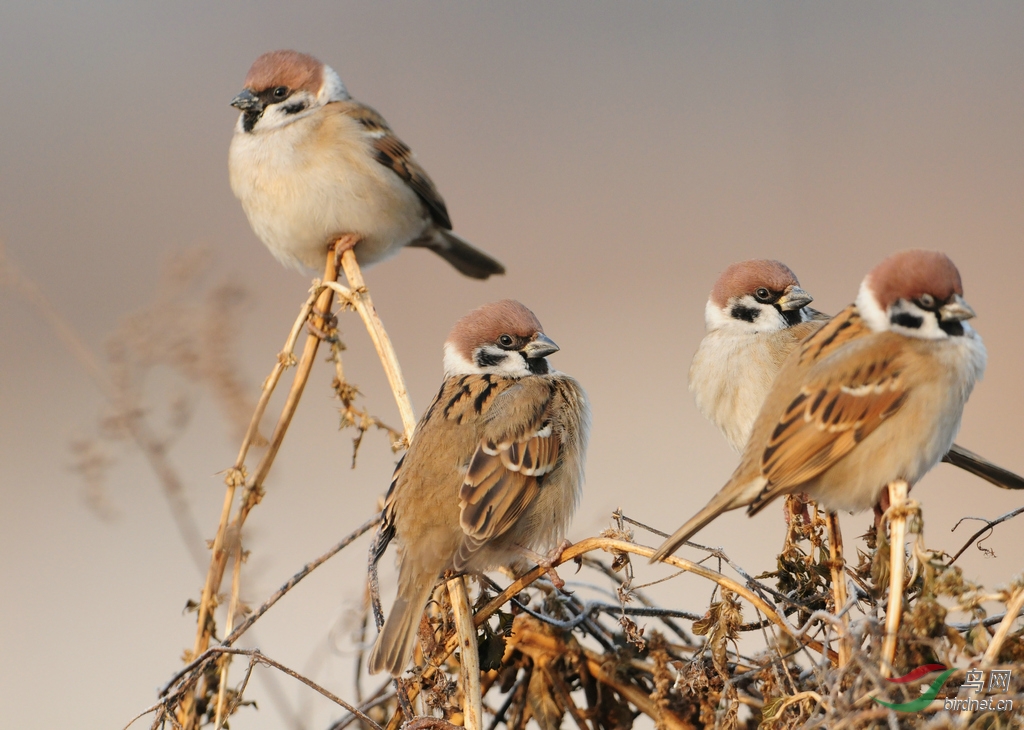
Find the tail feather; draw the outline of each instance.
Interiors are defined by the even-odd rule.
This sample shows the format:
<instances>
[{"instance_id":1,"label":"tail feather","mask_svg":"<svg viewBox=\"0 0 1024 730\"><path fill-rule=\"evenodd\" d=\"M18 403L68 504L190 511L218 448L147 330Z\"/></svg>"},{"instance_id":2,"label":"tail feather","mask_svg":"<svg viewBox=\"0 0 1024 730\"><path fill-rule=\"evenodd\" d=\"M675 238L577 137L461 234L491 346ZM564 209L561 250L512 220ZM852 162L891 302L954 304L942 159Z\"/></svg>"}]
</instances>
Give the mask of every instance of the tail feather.
<instances>
[{"instance_id":1,"label":"tail feather","mask_svg":"<svg viewBox=\"0 0 1024 730\"><path fill-rule=\"evenodd\" d=\"M657 562L672 554L687 540L724 512L743 506L744 502L736 500L736 494L730 483L715 495L708 504L669 537L658 549L651 558L649 562Z\"/></svg>"},{"instance_id":2,"label":"tail feather","mask_svg":"<svg viewBox=\"0 0 1024 730\"><path fill-rule=\"evenodd\" d=\"M368 662L368 668L371 675L386 669L392 676L400 676L411 661L415 648L420 620L433 586L432 582L425 585L414 585L409 587L413 590L406 592L400 584L399 594L372 649ZM403 595L409 592L413 595Z\"/></svg>"},{"instance_id":3,"label":"tail feather","mask_svg":"<svg viewBox=\"0 0 1024 730\"><path fill-rule=\"evenodd\" d=\"M410 245L428 248L443 258L461 273L472 278L485 279L492 275L505 274L505 268L501 263L452 232L441 229L436 229L433 236L417 241Z\"/></svg>"},{"instance_id":4,"label":"tail feather","mask_svg":"<svg viewBox=\"0 0 1024 730\"><path fill-rule=\"evenodd\" d=\"M948 453L943 457L943 461L950 463L1001 488L1013 490L1019 490L1024 489L1024 478L992 463L980 456L954 443Z\"/></svg>"}]
</instances>

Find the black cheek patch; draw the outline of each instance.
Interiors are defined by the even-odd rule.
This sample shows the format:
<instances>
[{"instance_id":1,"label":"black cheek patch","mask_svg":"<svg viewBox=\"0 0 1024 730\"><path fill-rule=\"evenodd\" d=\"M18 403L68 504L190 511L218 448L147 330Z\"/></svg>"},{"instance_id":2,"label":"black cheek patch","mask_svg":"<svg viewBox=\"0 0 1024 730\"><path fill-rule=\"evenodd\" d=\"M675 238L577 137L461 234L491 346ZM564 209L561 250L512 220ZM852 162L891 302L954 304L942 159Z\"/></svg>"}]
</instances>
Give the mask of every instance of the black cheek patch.
<instances>
[{"instance_id":1,"label":"black cheek patch","mask_svg":"<svg viewBox=\"0 0 1024 730\"><path fill-rule=\"evenodd\" d=\"M760 310L755 308L746 307L742 305L735 305L730 311L730 315L734 318L752 323L757 319L760 313Z\"/></svg>"},{"instance_id":2,"label":"black cheek patch","mask_svg":"<svg viewBox=\"0 0 1024 730\"><path fill-rule=\"evenodd\" d=\"M919 329L923 323L923 318L919 317L907 312L902 312L891 316L891 324L913 329Z\"/></svg>"},{"instance_id":3,"label":"black cheek patch","mask_svg":"<svg viewBox=\"0 0 1024 730\"><path fill-rule=\"evenodd\" d=\"M298 113L302 111L306 108L306 104L303 102L299 102L297 103L288 105L283 107L283 111L288 114L294 114Z\"/></svg>"},{"instance_id":4,"label":"black cheek patch","mask_svg":"<svg viewBox=\"0 0 1024 730\"><path fill-rule=\"evenodd\" d=\"M478 367L483 368L493 367L501 363L506 357L506 355L497 353L491 353L485 350L481 350L477 352L475 359Z\"/></svg>"},{"instance_id":5,"label":"black cheek patch","mask_svg":"<svg viewBox=\"0 0 1024 730\"><path fill-rule=\"evenodd\" d=\"M939 324L940 328L950 336L963 336L965 331L962 322L955 320L944 321L940 319Z\"/></svg>"}]
</instances>

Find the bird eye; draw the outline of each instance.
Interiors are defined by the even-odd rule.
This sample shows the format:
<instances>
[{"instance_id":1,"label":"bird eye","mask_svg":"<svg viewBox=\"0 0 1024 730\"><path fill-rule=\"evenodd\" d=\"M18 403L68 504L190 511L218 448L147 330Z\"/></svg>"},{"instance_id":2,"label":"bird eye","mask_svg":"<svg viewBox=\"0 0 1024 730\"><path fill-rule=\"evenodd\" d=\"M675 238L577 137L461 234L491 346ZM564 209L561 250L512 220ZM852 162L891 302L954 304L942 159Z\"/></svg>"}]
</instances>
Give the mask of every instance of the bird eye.
<instances>
[{"instance_id":1,"label":"bird eye","mask_svg":"<svg viewBox=\"0 0 1024 730\"><path fill-rule=\"evenodd\" d=\"M514 343L514 339L510 335L506 334L502 334L498 339L498 343L504 348L508 348L512 347Z\"/></svg>"},{"instance_id":2,"label":"bird eye","mask_svg":"<svg viewBox=\"0 0 1024 730\"><path fill-rule=\"evenodd\" d=\"M770 300L770 291L763 287L761 287L755 290L755 296L759 301L766 302Z\"/></svg>"},{"instance_id":3,"label":"bird eye","mask_svg":"<svg viewBox=\"0 0 1024 730\"><path fill-rule=\"evenodd\" d=\"M918 302L921 307L925 309L931 309L935 306L935 301L933 296L927 293L926 293L919 296Z\"/></svg>"},{"instance_id":4,"label":"bird eye","mask_svg":"<svg viewBox=\"0 0 1024 730\"><path fill-rule=\"evenodd\" d=\"M275 99L283 99L287 97L289 92L288 87L284 86L278 86L273 91L273 95Z\"/></svg>"}]
</instances>

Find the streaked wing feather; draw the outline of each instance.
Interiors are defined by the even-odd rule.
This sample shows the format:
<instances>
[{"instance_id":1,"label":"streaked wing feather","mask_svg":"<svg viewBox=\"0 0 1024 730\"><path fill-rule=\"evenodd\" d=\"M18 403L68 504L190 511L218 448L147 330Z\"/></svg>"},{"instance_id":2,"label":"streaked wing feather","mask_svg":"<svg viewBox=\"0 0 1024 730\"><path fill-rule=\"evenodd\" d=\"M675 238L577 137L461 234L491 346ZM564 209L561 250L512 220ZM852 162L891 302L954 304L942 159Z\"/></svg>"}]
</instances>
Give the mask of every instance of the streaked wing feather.
<instances>
[{"instance_id":1,"label":"streaked wing feather","mask_svg":"<svg viewBox=\"0 0 1024 730\"><path fill-rule=\"evenodd\" d=\"M824 472L842 458L902 406L909 392L902 376L902 363L897 342L893 340L874 340L873 344L844 354L844 361L830 361L809 372L806 384L785 410L761 455L760 472L769 481L766 488L751 507L751 512L780 494L790 492ZM803 347L817 350L815 359L819 364L842 344L854 338L857 322L830 331L831 323L809 339ZM829 341L824 344L813 342L820 337Z\"/></svg>"},{"instance_id":2,"label":"streaked wing feather","mask_svg":"<svg viewBox=\"0 0 1024 730\"><path fill-rule=\"evenodd\" d=\"M542 487L544 476L554 469L560 454L560 439L545 419L554 393L546 383L513 386L497 397L492 408L497 417L489 420L485 433L471 460L460 494L460 524L466 536L460 555L466 553L463 564L476 548L507 531L534 500Z\"/></svg>"},{"instance_id":3,"label":"streaked wing feather","mask_svg":"<svg viewBox=\"0 0 1024 730\"><path fill-rule=\"evenodd\" d=\"M352 103L349 114L363 126L370 137L378 162L392 170L413 189L425 204L432 218L437 225L447 230L451 230L452 226L445 203L431 179L415 159L410 148L396 136L381 115L368 106Z\"/></svg>"}]
</instances>

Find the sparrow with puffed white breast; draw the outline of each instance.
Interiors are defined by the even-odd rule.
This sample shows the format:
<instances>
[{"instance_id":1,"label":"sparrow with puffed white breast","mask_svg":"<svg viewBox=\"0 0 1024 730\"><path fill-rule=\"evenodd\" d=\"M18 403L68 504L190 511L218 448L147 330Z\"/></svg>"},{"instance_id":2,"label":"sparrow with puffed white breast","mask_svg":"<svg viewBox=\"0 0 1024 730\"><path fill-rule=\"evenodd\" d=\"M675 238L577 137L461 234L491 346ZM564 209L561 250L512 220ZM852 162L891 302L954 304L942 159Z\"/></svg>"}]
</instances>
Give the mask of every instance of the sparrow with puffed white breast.
<instances>
[{"instance_id":1,"label":"sparrow with puffed white breast","mask_svg":"<svg viewBox=\"0 0 1024 730\"><path fill-rule=\"evenodd\" d=\"M689 372L689 389L693 394L699 411L720 429L734 450L741 453L748 439L751 427L784 360L800 341L817 329L828 317L807 306L814 298L801 288L796 276L786 265L774 260L756 259L731 264L718 278L705 307L706 332L692 361Z\"/></svg>"},{"instance_id":2,"label":"sparrow with puffed white breast","mask_svg":"<svg viewBox=\"0 0 1024 730\"><path fill-rule=\"evenodd\" d=\"M807 306L814 299L801 288L795 274L783 263L772 260L756 259L731 264L718 278L705 307L706 333L693 359L689 373L689 388L701 413L718 427L734 450L741 454L748 440L756 418L784 361L800 342L832 318ZM943 460L1005 489L1024 489L1024 478L954 443Z\"/></svg>"},{"instance_id":3,"label":"sparrow with puffed white breast","mask_svg":"<svg viewBox=\"0 0 1024 730\"><path fill-rule=\"evenodd\" d=\"M412 658L420 619L434 586L445 571L481 572L502 567L524 567L523 558L560 546L580 495L590 418L586 394L575 379L551 369L546 358L559 349L545 334L535 315L518 301L505 300L476 309L457 322L444 345L444 379L441 389L417 425L409 449L396 469L386 500L377 548L376 560L393 538L399 545L400 562L397 598L368 659L370 673L386 670L398 677Z\"/></svg>"},{"instance_id":4,"label":"sparrow with puffed white breast","mask_svg":"<svg viewBox=\"0 0 1024 730\"><path fill-rule=\"evenodd\" d=\"M740 463L727 484L699 512L664 542L651 560L667 556L722 512L746 506L751 516L780 495L804 491L828 510L859 511L874 506L888 483L904 478L911 487L947 453L959 428L964 405L986 365L986 352L980 338L966 321L975 315L965 301L959 272L948 256L932 251L912 250L894 254L875 267L863 280L856 302L803 341L783 364L757 418Z\"/></svg>"},{"instance_id":5,"label":"sparrow with puffed white breast","mask_svg":"<svg viewBox=\"0 0 1024 730\"><path fill-rule=\"evenodd\" d=\"M242 90L230 103L241 111L230 146L229 167L231 188L241 203L253 230L278 260L291 267L322 268L329 245L344 234L357 234L361 240L355 245L356 261L365 266L390 257L406 246L429 248L467 276L482 279L505 272L501 264L454 233L445 202L412 153L375 110L352 99L336 72L310 55L289 50L265 53L252 64Z\"/></svg>"}]
</instances>

